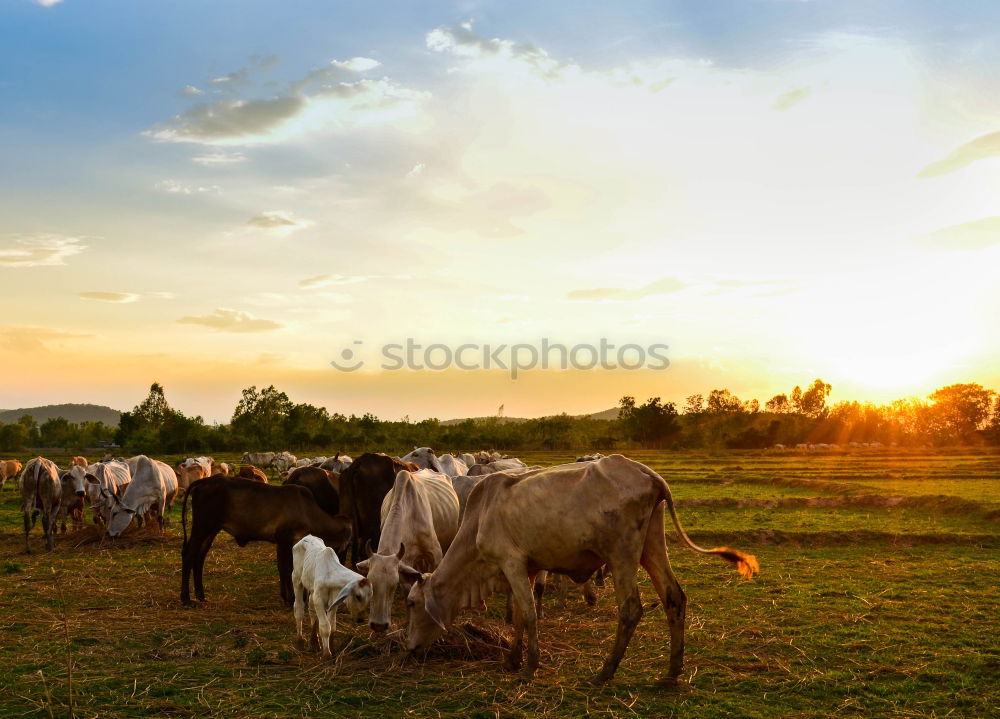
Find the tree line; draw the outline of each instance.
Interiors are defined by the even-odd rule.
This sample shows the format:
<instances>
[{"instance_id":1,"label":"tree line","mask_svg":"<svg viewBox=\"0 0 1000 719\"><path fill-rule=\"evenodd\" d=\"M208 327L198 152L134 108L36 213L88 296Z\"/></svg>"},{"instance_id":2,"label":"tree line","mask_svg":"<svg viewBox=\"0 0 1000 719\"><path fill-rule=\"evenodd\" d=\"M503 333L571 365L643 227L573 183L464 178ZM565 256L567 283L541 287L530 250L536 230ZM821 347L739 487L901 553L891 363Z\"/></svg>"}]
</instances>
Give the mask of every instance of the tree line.
<instances>
[{"instance_id":1,"label":"tree line","mask_svg":"<svg viewBox=\"0 0 1000 719\"><path fill-rule=\"evenodd\" d=\"M370 414L348 416L306 403L295 403L275 386L245 388L228 424L208 424L199 416L188 416L168 404L163 386L154 382L146 398L130 411L123 413L117 428L98 422L71 422L59 416L39 425L28 415L11 424L0 424L0 451L22 451L30 447L89 448L115 441L124 453L148 452L166 454L286 449L302 453L357 452L370 449L402 453L416 446L433 446L443 451L494 448L505 450L618 450L638 448L724 448L749 449L806 443L838 444L873 443L907 446L1000 445L1000 395L977 384L954 384L937 390L926 399L902 399L886 404L850 402L827 403L832 387L818 378L811 385L772 397L761 407L757 399L743 401L725 388L688 396L681 407L653 396L640 405L632 395L620 399L618 419L608 420L559 415L522 421L506 421L500 417L467 420L445 424L437 419L387 421Z\"/></svg>"}]
</instances>

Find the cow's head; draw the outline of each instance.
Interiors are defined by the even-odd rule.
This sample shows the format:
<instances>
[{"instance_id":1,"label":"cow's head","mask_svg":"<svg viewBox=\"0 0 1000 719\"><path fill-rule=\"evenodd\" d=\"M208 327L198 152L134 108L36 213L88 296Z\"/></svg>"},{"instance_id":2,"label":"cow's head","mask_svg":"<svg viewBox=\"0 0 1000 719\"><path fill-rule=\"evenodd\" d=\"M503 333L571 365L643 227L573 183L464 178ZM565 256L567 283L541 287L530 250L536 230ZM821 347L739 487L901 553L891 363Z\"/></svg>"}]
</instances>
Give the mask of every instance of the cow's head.
<instances>
[{"instance_id":1,"label":"cow's head","mask_svg":"<svg viewBox=\"0 0 1000 719\"><path fill-rule=\"evenodd\" d=\"M373 593L371 582L367 577L360 576L343 587L333 602L332 607L343 603L353 619L359 620L372 599Z\"/></svg>"},{"instance_id":2,"label":"cow's head","mask_svg":"<svg viewBox=\"0 0 1000 719\"><path fill-rule=\"evenodd\" d=\"M112 503L111 510L111 518L107 530L108 535L112 537L117 537L129 526L136 513L134 509L125 506L115 497Z\"/></svg>"},{"instance_id":3,"label":"cow's head","mask_svg":"<svg viewBox=\"0 0 1000 719\"><path fill-rule=\"evenodd\" d=\"M428 573L420 576L410 589L407 598L408 628L406 638L407 649L412 652L419 649L426 651L436 639L443 635L447 628L446 620L436 600L432 575Z\"/></svg>"},{"instance_id":4,"label":"cow's head","mask_svg":"<svg viewBox=\"0 0 1000 719\"><path fill-rule=\"evenodd\" d=\"M372 592L369 616L369 624L372 631L379 633L386 631L390 627L392 604L396 589L402 583L406 587L419 579L421 573L402 561L406 547L401 543L396 554L380 554L371 550L370 543L366 543L367 559L357 564L356 569L366 575L371 584Z\"/></svg>"},{"instance_id":5,"label":"cow's head","mask_svg":"<svg viewBox=\"0 0 1000 719\"><path fill-rule=\"evenodd\" d=\"M86 469L78 465L72 465L66 473L73 490L77 497L84 497L86 493L87 475Z\"/></svg>"}]
</instances>

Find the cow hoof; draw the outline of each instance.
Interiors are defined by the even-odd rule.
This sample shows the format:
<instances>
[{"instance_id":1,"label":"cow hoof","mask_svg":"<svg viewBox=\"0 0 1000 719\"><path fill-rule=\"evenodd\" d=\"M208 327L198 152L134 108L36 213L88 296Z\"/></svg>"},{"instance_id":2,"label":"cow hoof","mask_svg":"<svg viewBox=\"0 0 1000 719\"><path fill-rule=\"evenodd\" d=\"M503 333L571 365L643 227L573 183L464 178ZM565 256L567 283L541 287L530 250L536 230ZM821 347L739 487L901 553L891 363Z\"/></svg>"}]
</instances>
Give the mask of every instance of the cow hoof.
<instances>
[{"instance_id":1,"label":"cow hoof","mask_svg":"<svg viewBox=\"0 0 1000 719\"><path fill-rule=\"evenodd\" d=\"M603 670L591 678L588 683L592 686L601 686L605 684L612 679L612 675Z\"/></svg>"},{"instance_id":2,"label":"cow hoof","mask_svg":"<svg viewBox=\"0 0 1000 719\"><path fill-rule=\"evenodd\" d=\"M517 681L529 683L534 681L536 669L527 667L517 674Z\"/></svg>"},{"instance_id":3,"label":"cow hoof","mask_svg":"<svg viewBox=\"0 0 1000 719\"><path fill-rule=\"evenodd\" d=\"M502 666L505 671L511 672L515 672L522 667L522 662L521 658L513 658L508 656L502 661Z\"/></svg>"}]
</instances>

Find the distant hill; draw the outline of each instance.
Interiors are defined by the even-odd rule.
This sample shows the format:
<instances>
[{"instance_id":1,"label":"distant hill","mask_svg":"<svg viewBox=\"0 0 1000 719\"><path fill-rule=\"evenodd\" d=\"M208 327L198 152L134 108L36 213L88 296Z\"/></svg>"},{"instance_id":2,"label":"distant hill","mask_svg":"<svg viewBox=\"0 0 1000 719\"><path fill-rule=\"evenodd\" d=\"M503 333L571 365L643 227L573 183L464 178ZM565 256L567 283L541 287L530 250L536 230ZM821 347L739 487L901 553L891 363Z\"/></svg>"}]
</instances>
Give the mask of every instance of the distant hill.
<instances>
[{"instance_id":1,"label":"distant hill","mask_svg":"<svg viewBox=\"0 0 1000 719\"><path fill-rule=\"evenodd\" d=\"M92 404L61 404L37 407L6 410L0 410L0 423L15 423L22 415L31 415L39 425L54 417L62 417L71 422L78 423L86 421L102 422L106 425L115 426L119 423L121 412L105 406Z\"/></svg>"},{"instance_id":2,"label":"distant hill","mask_svg":"<svg viewBox=\"0 0 1000 719\"><path fill-rule=\"evenodd\" d=\"M615 407L603 411L591 414L577 415L576 418L588 418L600 420L614 420L618 418L619 408ZM491 419L498 419L495 417L475 417L471 418L462 418L445 420L440 423L443 425L454 425L471 419L475 421L479 421ZM530 418L514 417L499 417L500 423L523 423Z\"/></svg>"}]
</instances>

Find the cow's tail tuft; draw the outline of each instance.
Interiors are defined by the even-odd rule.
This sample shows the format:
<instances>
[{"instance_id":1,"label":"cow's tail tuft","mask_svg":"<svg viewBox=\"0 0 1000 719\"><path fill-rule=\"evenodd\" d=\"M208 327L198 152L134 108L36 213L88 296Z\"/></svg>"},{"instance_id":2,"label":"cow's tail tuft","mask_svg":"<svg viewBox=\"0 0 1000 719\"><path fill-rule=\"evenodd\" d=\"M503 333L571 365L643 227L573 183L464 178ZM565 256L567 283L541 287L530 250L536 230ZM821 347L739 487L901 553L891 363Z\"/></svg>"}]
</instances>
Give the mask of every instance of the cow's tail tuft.
<instances>
[{"instance_id":1,"label":"cow's tail tuft","mask_svg":"<svg viewBox=\"0 0 1000 719\"><path fill-rule=\"evenodd\" d=\"M679 535L686 545L695 551L704 554L713 554L734 565L741 575L746 578L751 578L760 571L759 563L754 555L750 555L735 549L724 547L709 549L702 548L690 539L680 523L674 504L673 498L666 481L650 468L644 466L650 477L659 484L661 491L661 498L666 504L673 523Z\"/></svg>"}]
</instances>

